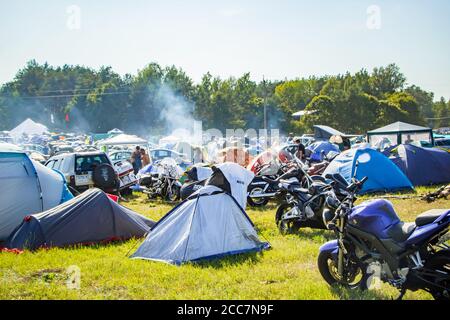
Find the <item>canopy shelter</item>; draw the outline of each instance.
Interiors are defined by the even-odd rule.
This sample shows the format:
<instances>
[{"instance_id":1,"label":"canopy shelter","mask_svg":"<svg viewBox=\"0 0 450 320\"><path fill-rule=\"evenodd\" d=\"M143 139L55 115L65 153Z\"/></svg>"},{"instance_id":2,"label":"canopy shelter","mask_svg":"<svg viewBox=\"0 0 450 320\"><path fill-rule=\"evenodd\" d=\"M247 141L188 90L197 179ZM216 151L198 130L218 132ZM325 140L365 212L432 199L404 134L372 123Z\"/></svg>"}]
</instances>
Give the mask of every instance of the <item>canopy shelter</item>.
<instances>
[{"instance_id":1,"label":"canopy shelter","mask_svg":"<svg viewBox=\"0 0 450 320\"><path fill-rule=\"evenodd\" d=\"M154 222L120 205L99 189L93 188L59 206L38 214L27 216L19 227L11 234L6 243L7 248L29 249L33 250L43 247L62 247L79 244L85 244L100 243L115 240L124 240L134 237L144 237Z\"/></svg>"},{"instance_id":2,"label":"canopy shelter","mask_svg":"<svg viewBox=\"0 0 450 320\"><path fill-rule=\"evenodd\" d=\"M101 141L98 142L99 145L107 145L105 146L114 145L147 145L148 143L147 141L135 135L120 134L114 137Z\"/></svg>"},{"instance_id":3,"label":"canopy shelter","mask_svg":"<svg viewBox=\"0 0 450 320\"><path fill-rule=\"evenodd\" d=\"M45 133L48 133L48 129L45 125L38 123L37 123L32 120L28 118L9 132L10 136L12 137L16 140L20 138L23 134L32 135L41 135Z\"/></svg>"},{"instance_id":4,"label":"canopy shelter","mask_svg":"<svg viewBox=\"0 0 450 320\"><path fill-rule=\"evenodd\" d=\"M315 110L302 110L297 112L296 112L292 114L292 117L298 119L299 119L304 116L307 115L313 114L319 111Z\"/></svg>"},{"instance_id":5,"label":"canopy shelter","mask_svg":"<svg viewBox=\"0 0 450 320\"><path fill-rule=\"evenodd\" d=\"M148 150L148 141L139 137L135 135L121 134L115 136L98 142L98 146L102 147L106 147L106 151L110 146L137 146L146 147Z\"/></svg>"},{"instance_id":6,"label":"canopy shelter","mask_svg":"<svg viewBox=\"0 0 450 320\"><path fill-rule=\"evenodd\" d=\"M67 187L64 177L60 173L50 169L30 159L27 154L18 152L0 152L0 241L6 239L9 235L21 222L25 216L47 210L73 198Z\"/></svg>"},{"instance_id":7,"label":"canopy shelter","mask_svg":"<svg viewBox=\"0 0 450 320\"><path fill-rule=\"evenodd\" d=\"M214 172L207 184L164 216L152 229L143 243L131 257L141 259L158 261L175 264L181 264L188 261L195 261L220 257L239 253L260 251L269 248L269 243L260 241L252 222L244 210L246 203L248 185L253 178L253 174L249 171L234 163L226 163L213 168Z\"/></svg>"},{"instance_id":8,"label":"canopy shelter","mask_svg":"<svg viewBox=\"0 0 450 320\"><path fill-rule=\"evenodd\" d=\"M431 128L419 126L402 122L399 121L377 129L367 132L368 142L373 146L375 146L379 149L383 149L391 145L410 144L414 142L426 141L434 145L433 133Z\"/></svg>"}]
</instances>

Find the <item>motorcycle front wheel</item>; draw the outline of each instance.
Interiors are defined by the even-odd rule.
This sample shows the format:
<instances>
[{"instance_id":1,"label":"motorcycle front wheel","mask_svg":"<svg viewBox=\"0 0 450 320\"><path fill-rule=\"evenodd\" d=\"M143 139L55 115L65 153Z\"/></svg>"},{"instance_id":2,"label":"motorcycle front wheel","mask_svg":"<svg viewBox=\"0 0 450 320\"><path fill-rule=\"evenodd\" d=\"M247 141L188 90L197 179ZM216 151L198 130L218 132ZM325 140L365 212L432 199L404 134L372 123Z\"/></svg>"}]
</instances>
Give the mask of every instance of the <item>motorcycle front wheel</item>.
<instances>
[{"instance_id":1,"label":"motorcycle front wheel","mask_svg":"<svg viewBox=\"0 0 450 320\"><path fill-rule=\"evenodd\" d=\"M350 289L356 289L367 290L367 280L369 276L367 275L366 271L361 269L360 267L353 263L346 271L345 277L341 277L338 272L338 267L337 260L332 256L330 252L325 251L320 253L318 259L318 265L319 271L326 282L330 285L340 284Z\"/></svg>"},{"instance_id":2,"label":"motorcycle front wheel","mask_svg":"<svg viewBox=\"0 0 450 320\"><path fill-rule=\"evenodd\" d=\"M174 187L173 185L170 191L169 188L166 192L166 197L165 197L167 201L171 202L175 202L179 200L180 198L180 188L174 185Z\"/></svg>"},{"instance_id":3,"label":"motorcycle front wheel","mask_svg":"<svg viewBox=\"0 0 450 320\"><path fill-rule=\"evenodd\" d=\"M292 234L298 231L299 227L298 223L294 220L283 220L282 218L285 213L293 209L294 208L294 204L286 202L281 204L278 208L276 212L275 221L280 233L283 235Z\"/></svg>"}]
</instances>

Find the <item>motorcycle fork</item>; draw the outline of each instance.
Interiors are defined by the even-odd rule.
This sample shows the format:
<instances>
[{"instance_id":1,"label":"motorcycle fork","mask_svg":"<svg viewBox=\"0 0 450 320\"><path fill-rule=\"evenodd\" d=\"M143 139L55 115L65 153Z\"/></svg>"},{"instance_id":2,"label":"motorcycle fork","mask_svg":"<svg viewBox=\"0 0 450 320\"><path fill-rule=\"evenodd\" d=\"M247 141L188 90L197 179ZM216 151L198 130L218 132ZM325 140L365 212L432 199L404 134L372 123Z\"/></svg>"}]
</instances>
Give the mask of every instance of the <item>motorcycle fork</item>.
<instances>
[{"instance_id":1,"label":"motorcycle fork","mask_svg":"<svg viewBox=\"0 0 450 320\"><path fill-rule=\"evenodd\" d=\"M339 224L338 228L339 232L338 243L339 247L338 256L338 273L342 280L343 277L344 269L344 255L346 252L346 250L343 243L344 233L344 218L339 219Z\"/></svg>"}]
</instances>

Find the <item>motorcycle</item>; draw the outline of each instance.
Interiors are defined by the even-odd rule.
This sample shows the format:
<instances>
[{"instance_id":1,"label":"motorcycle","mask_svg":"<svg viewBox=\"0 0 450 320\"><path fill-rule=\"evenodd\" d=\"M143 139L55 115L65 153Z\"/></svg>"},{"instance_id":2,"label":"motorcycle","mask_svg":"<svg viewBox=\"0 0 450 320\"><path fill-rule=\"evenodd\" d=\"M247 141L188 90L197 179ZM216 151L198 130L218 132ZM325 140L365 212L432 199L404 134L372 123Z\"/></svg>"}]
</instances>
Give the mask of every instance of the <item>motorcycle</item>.
<instances>
[{"instance_id":1,"label":"motorcycle","mask_svg":"<svg viewBox=\"0 0 450 320\"><path fill-rule=\"evenodd\" d=\"M140 179L140 184L144 193L146 193L149 199L153 199L160 197L167 201L174 202L180 200L180 191L182 186L178 179L180 178L180 173L176 164L171 163L170 161L165 159L156 164L157 168L157 172L153 172L148 174L143 175Z\"/></svg>"},{"instance_id":2,"label":"motorcycle","mask_svg":"<svg viewBox=\"0 0 450 320\"><path fill-rule=\"evenodd\" d=\"M309 167L307 172L310 176L321 175L322 175L325 170L334 158L336 158L339 153L334 151L330 151L326 156L324 151L322 151L322 157L323 161L313 164Z\"/></svg>"},{"instance_id":3,"label":"motorcycle","mask_svg":"<svg viewBox=\"0 0 450 320\"><path fill-rule=\"evenodd\" d=\"M358 206L353 206L357 194L367 179L356 180L356 173L351 184L347 187L348 195L342 202L335 197L326 198L327 208L323 213L323 220L327 228L335 232L337 240L329 241L321 247L318 259L318 268L325 281L330 285L340 284L351 289L356 288L364 290L369 288L374 280L378 279L395 287L400 291L398 299L402 298L407 290L424 290L428 292L436 299L450 300L450 250L448 233L450 222L450 210L432 210L419 215L413 224L400 221L390 201L379 199L366 202Z\"/></svg>"},{"instance_id":4,"label":"motorcycle","mask_svg":"<svg viewBox=\"0 0 450 320\"><path fill-rule=\"evenodd\" d=\"M261 207L266 205L270 200L276 196L279 189L278 186L279 184L278 179L288 179L292 178L301 179L300 172L294 168L288 163L284 163L280 164L275 174L272 169L268 171L265 169L269 169L273 166L270 162L261 166L253 180L248 186L247 199L248 204L253 207Z\"/></svg>"},{"instance_id":5,"label":"motorcycle","mask_svg":"<svg viewBox=\"0 0 450 320\"><path fill-rule=\"evenodd\" d=\"M318 176L310 176L299 166L303 172L303 182L293 181L280 181L278 193L280 198L284 199L276 210L275 221L279 230L283 234L294 233L301 228L308 227L320 229L327 229L322 218L324 208L325 209L326 199L332 196L337 198L344 199L347 195L346 187L349 185L342 176L338 174L328 175L326 177Z\"/></svg>"}]
</instances>

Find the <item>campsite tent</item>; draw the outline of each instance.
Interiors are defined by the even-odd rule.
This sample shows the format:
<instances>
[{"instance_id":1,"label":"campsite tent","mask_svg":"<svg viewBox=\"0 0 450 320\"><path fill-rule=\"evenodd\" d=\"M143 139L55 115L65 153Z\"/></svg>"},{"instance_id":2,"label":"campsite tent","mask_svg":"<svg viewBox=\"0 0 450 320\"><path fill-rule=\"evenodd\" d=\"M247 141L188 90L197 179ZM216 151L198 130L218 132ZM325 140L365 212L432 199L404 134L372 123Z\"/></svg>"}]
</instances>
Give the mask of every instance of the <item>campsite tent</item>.
<instances>
[{"instance_id":1,"label":"campsite tent","mask_svg":"<svg viewBox=\"0 0 450 320\"><path fill-rule=\"evenodd\" d=\"M56 206L73 197L67 188L64 177L59 173L48 168L30 159L25 153L13 152L0 152L0 241L5 239L21 222L24 217L30 214L41 212Z\"/></svg>"},{"instance_id":2,"label":"campsite tent","mask_svg":"<svg viewBox=\"0 0 450 320\"><path fill-rule=\"evenodd\" d=\"M6 243L6 247L21 249L25 248L33 250L42 247L62 247L77 244L86 244L128 239L134 237L143 237L154 223L150 220L120 205L107 196L104 192L98 189L91 189L67 202L47 211L26 217L21 224L11 235Z\"/></svg>"},{"instance_id":3,"label":"campsite tent","mask_svg":"<svg viewBox=\"0 0 450 320\"><path fill-rule=\"evenodd\" d=\"M339 147L338 146L327 141L317 141L307 146L306 149L310 150L311 151L311 155L310 157L312 161L323 161L322 152L326 155L331 151L335 152L340 153Z\"/></svg>"},{"instance_id":4,"label":"campsite tent","mask_svg":"<svg viewBox=\"0 0 450 320\"><path fill-rule=\"evenodd\" d=\"M8 143L0 142L0 152L22 152L23 150L23 148L14 144Z\"/></svg>"},{"instance_id":5,"label":"campsite tent","mask_svg":"<svg viewBox=\"0 0 450 320\"><path fill-rule=\"evenodd\" d=\"M384 191L394 191L404 189L411 189L412 185L408 178L404 175L402 171L383 154L370 148L360 148L356 149L351 149L338 155L330 164L323 173L324 178L328 174L332 174L339 173L350 183L356 169L356 178L361 179L367 175L368 180L363 186L361 193ZM358 161L358 167L356 165Z\"/></svg>"},{"instance_id":6,"label":"campsite tent","mask_svg":"<svg viewBox=\"0 0 450 320\"><path fill-rule=\"evenodd\" d=\"M244 167L248 166L252 159L252 158L248 152L245 148L237 147L227 147L217 152L217 159L219 163L231 162L240 164Z\"/></svg>"},{"instance_id":7,"label":"campsite tent","mask_svg":"<svg viewBox=\"0 0 450 320\"><path fill-rule=\"evenodd\" d=\"M254 176L251 172L233 163L225 163L214 168L213 176L209 179L207 184L164 216L153 228L143 243L131 257L177 264L189 261L194 261L227 255L262 250L268 247L268 243L260 241L251 221L244 211L246 200L247 187Z\"/></svg>"},{"instance_id":8,"label":"campsite tent","mask_svg":"<svg viewBox=\"0 0 450 320\"><path fill-rule=\"evenodd\" d=\"M396 122L389 125L367 132L368 142L373 146L381 146L383 145L388 146L388 144L393 145L398 145L404 143L410 143L413 141L426 141L434 145L433 133L431 128L414 125L402 122ZM412 141L408 142L408 139Z\"/></svg>"},{"instance_id":9,"label":"campsite tent","mask_svg":"<svg viewBox=\"0 0 450 320\"><path fill-rule=\"evenodd\" d=\"M345 134L335 129L328 126L322 125L315 125L313 126L314 130L314 138L317 140L328 140L333 136L342 136L342 137L346 136Z\"/></svg>"},{"instance_id":10,"label":"campsite tent","mask_svg":"<svg viewBox=\"0 0 450 320\"><path fill-rule=\"evenodd\" d=\"M48 133L48 128L44 125L37 123L32 120L28 118L16 127L10 131L10 136L14 138L16 140L20 138L23 134L32 135L41 135L45 133Z\"/></svg>"},{"instance_id":11,"label":"campsite tent","mask_svg":"<svg viewBox=\"0 0 450 320\"><path fill-rule=\"evenodd\" d=\"M412 145L401 145L394 149L397 156L391 157L391 160L402 170L412 183L414 186L437 184L450 182L450 153L436 148L423 148Z\"/></svg>"},{"instance_id":12,"label":"campsite tent","mask_svg":"<svg viewBox=\"0 0 450 320\"><path fill-rule=\"evenodd\" d=\"M160 144L158 145L165 147L169 149L173 148L176 144L177 143L182 140L182 138L172 135L168 136L167 136L160 139L158 143Z\"/></svg>"}]
</instances>

